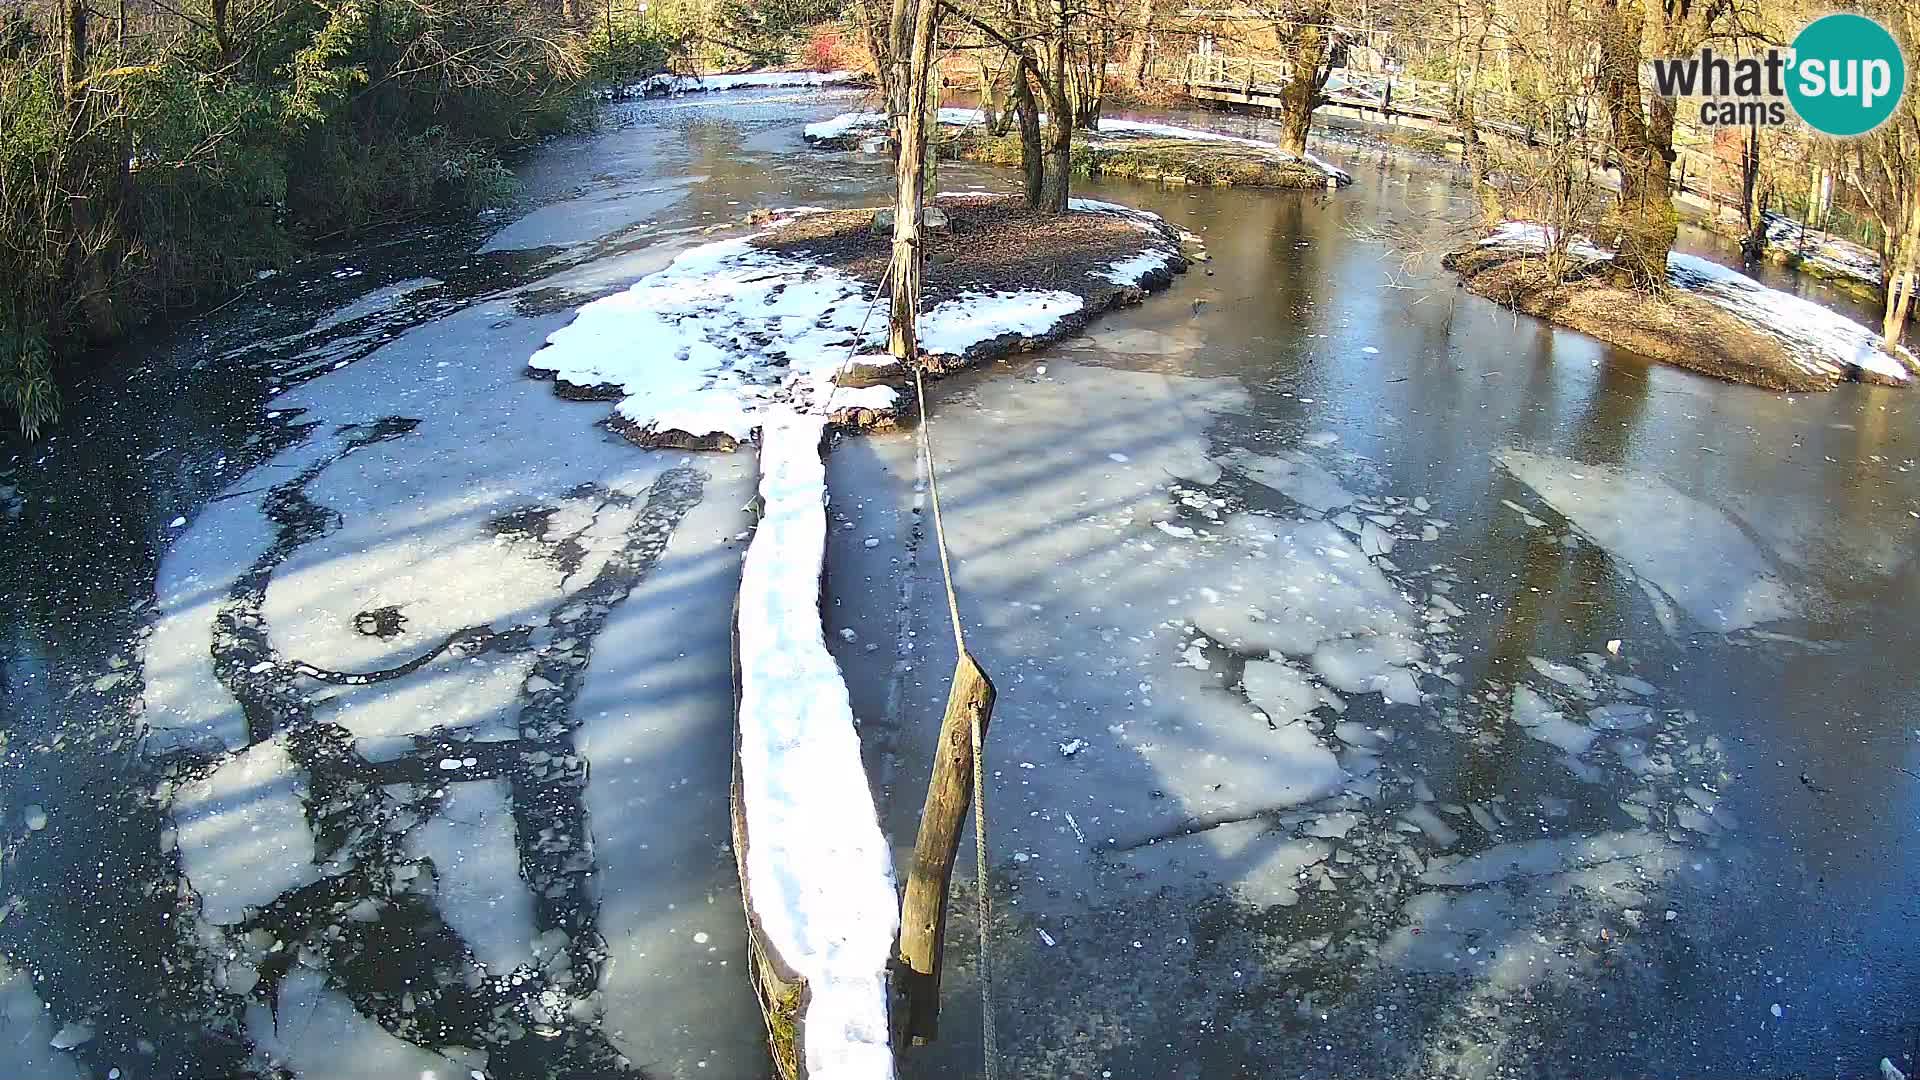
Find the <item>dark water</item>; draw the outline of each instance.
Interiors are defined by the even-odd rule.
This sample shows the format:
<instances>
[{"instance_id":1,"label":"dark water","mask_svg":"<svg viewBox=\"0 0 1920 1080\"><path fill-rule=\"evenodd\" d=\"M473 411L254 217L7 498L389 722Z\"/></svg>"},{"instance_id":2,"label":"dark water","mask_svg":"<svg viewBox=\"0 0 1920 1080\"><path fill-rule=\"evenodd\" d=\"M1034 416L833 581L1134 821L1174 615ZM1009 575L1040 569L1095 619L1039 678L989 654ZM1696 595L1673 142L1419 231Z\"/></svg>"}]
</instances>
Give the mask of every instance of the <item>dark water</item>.
<instances>
[{"instance_id":1,"label":"dark water","mask_svg":"<svg viewBox=\"0 0 1920 1080\"><path fill-rule=\"evenodd\" d=\"M1095 327L1178 336L1180 348L1105 347L1075 362L1218 381L1245 393L1245 406L1205 424L1214 446L1275 450L1310 432L1334 432L1380 491L1427 498L1451 521L1443 547L1472 610L1458 631L1465 687L1511 678L1526 656L1563 658L1621 639L1638 672L1725 749L1721 796L1739 826L1697 844L1719 872L1674 890L1688 932L1635 959L1649 968L1632 979L1592 981L1537 1011L1507 1002L1534 1029L1495 1065L1501 1075L1860 1075L1915 1044L1915 814L1920 811L1920 684L1915 681L1917 410L1910 393L1858 386L1791 399L1669 370L1496 308L1453 287L1431 261L1411 266L1383 233L1443 241L1468 204L1447 168L1351 138L1320 148L1357 180L1335 195L1086 184L1085 192L1149 208L1204 236L1213 259L1163 296ZM54 1075L257 1076L262 1069L228 996L213 984L177 859L163 848L162 767L140 755L144 641L154 622L155 574L172 541L211 507L281 481L275 457L345 416L276 410L275 397L306 382L317 396L378 350L432 350L437 321L508 295L516 322L535 340L582 300L626 284L646 260L765 205L870 203L885 189L878 161L806 151L798 125L853 106L849 97L766 94L758 104L683 101L619 107L604 132L549 147L526 164L524 205L488 219L385 236L269 279L222 311L157 331L100 360L49 439L0 455L0 875L7 898L0 953L43 1017L8 1011L0 1061L39 1062L47 1032L85 1021L95 1033ZM1634 513L1716 508L1795 600L1788 617L1722 634L1686 621L1665 629L1641 579L1670 590L1726 561L1723 551L1665 548L1635 567L1622 551L1563 541L1569 530L1495 456L1517 448L1664 486ZM1205 1021L1241 1025L1230 1037L1199 1026L1175 998L1180 983L1124 972L1130 953L1109 943L1080 946L1076 977L1131 988L1152 1008L1096 1055L1117 1076L1175 1075L1168 1063L1207 1062L1209 1075L1372 1073L1343 1053L1370 1040L1317 1035L1280 992L1235 997ZM1537 788L1536 760L1498 746L1423 742L1442 800ZM1057 1037L1014 1016L1090 1003L1016 964L1001 1007L1018 1046ZM487 1076L599 1075L575 1058L526 1040L496 1048ZM452 338L471 370L517 375L527 351ZM430 393L409 401L451 454L462 454L462 416L433 416ZM1419 1042L1429 1010L1411 995L1403 1023L1381 1025L1371 1038ZM1010 188L1011 176L954 166L941 186ZM395 923L383 947L426 954L445 942ZM600 406L539 420L591 441ZM856 695L878 699L885 671L851 658ZM1094 899L1081 914L1125 932L1135 916ZM719 1013L753 1040L756 1019L735 994ZM1233 917L1176 908L1167 918L1221 921L1220 939L1247 929ZM933 1076L970 1068L956 1032ZM1373 1016L1374 999L1355 991L1341 1033ZM1196 980L1232 977L1208 959L1183 969ZM1554 528L1529 527L1502 499L1544 515ZM1729 248L1702 233L1686 243L1725 260ZM693 1076L679 1054L639 1064ZM1207 116L1213 127L1255 133L1248 120ZM398 285L395 303L347 306ZM1825 303L1848 305L1814 285L1795 286ZM989 390L961 379L951 401Z\"/></svg>"}]
</instances>

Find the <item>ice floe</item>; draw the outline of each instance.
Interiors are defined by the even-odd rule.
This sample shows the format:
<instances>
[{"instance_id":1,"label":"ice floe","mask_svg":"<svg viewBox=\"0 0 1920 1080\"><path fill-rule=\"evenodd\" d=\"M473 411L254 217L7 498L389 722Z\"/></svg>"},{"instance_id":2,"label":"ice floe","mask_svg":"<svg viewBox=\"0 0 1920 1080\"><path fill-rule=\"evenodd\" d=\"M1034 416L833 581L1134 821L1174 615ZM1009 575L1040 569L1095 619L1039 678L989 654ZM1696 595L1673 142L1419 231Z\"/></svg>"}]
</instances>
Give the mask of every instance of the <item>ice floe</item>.
<instances>
[{"instance_id":1,"label":"ice floe","mask_svg":"<svg viewBox=\"0 0 1920 1080\"><path fill-rule=\"evenodd\" d=\"M1520 450L1506 450L1495 455L1499 464L1622 564L1649 595L1670 632L1680 629L1672 605L1705 630L1725 633L1788 618L1801 607L1790 587L1775 574L1770 560L1733 518L1714 506L1682 494L1657 477Z\"/></svg>"},{"instance_id":2,"label":"ice floe","mask_svg":"<svg viewBox=\"0 0 1920 1080\"><path fill-rule=\"evenodd\" d=\"M304 771L297 768L280 739L263 741L229 758L204 778L187 784L175 796L172 809L182 869L199 898L202 919L216 925L238 924L251 908L261 907L296 886L316 879L314 839L306 817Z\"/></svg>"}]
</instances>

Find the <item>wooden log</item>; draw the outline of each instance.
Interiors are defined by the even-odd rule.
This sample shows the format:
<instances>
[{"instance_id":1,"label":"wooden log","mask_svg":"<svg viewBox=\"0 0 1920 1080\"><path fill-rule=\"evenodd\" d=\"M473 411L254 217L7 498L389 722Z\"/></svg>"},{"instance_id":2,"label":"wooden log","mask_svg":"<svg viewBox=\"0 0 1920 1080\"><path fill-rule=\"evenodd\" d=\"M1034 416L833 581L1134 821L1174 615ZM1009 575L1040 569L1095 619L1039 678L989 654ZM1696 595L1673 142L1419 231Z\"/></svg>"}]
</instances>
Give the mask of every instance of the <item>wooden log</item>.
<instances>
[{"instance_id":1,"label":"wooden log","mask_svg":"<svg viewBox=\"0 0 1920 1080\"><path fill-rule=\"evenodd\" d=\"M935 750L934 762L902 907L896 986L904 998L905 1034L919 1045L937 1038L942 956L951 875L973 791L972 729L976 717L984 737L995 698L994 685L972 656L963 650L959 655Z\"/></svg>"}]
</instances>

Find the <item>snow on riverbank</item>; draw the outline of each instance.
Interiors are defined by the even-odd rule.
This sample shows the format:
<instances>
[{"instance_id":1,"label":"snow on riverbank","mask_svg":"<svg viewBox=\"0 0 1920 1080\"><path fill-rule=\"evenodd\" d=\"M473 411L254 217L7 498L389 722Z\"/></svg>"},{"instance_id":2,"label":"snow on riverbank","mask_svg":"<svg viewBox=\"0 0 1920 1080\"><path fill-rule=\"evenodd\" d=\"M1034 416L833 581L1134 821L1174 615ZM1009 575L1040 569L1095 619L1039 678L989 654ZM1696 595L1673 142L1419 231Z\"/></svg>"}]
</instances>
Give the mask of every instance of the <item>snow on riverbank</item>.
<instances>
[{"instance_id":1,"label":"snow on riverbank","mask_svg":"<svg viewBox=\"0 0 1920 1080\"><path fill-rule=\"evenodd\" d=\"M1669 252L1667 277L1671 286L1708 301L1788 346L1792 359L1807 373L1823 377L1845 377L1857 369L1898 382L1908 382L1913 356L1894 357L1881 348L1879 335L1849 318L1798 296L1766 287L1745 274L1687 253ZM1535 222L1508 221L1480 241L1480 245L1538 251L1546 248L1546 230ZM1611 259L1613 253L1582 238L1573 238L1568 251L1576 257L1593 263Z\"/></svg>"},{"instance_id":2,"label":"snow on riverbank","mask_svg":"<svg viewBox=\"0 0 1920 1080\"><path fill-rule=\"evenodd\" d=\"M1765 238L1770 251L1811 272L1825 276L1856 281L1875 289L1883 285L1883 270L1879 255L1871 250L1828 232L1807 228L1803 223L1776 212L1764 211Z\"/></svg>"},{"instance_id":3,"label":"snow on riverbank","mask_svg":"<svg viewBox=\"0 0 1920 1080\"><path fill-rule=\"evenodd\" d=\"M846 684L825 645L819 600L826 541L826 500L822 418L786 415L767 423L760 448L762 517L743 564L738 615L740 801L746 824L744 876L749 908L774 952L807 984L800 1040L808 1075L825 1078L892 1077L885 973L898 920L891 860L868 785Z\"/></svg>"},{"instance_id":4,"label":"snow on riverbank","mask_svg":"<svg viewBox=\"0 0 1920 1080\"><path fill-rule=\"evenodd\" d=\"M847 70L827 72L759 72L717 75L678 75L665 73L603 93L604 98L625 98L750 89L839 86L855 83L860 77L859 73Z\"/></svg>"},{"instance_id":5,"label":"snow on riverbank","mask_svg":"<svg viewBox=\"0 0 1920 1080\"><path fill-rule=\"evenodd\" d=\"M642 443L668 442L731 449L748 440L766 416L777 411L880 424L896 419L906 400L898 388L886 384L852 387L836 384L844 369L885 366L885 314L871 285L809 258L764 250L745 237L696 247L623 292L588 303L527 362L531 374L556 380L565 396L618 401L611 426ZM988 342L1009 338L1034 339L1053 332L1085 308L1083 297L1057 288L967 293L932 306L921 315L921 347L958 365ZM1140 228L1140 249L1094 274L1110 284L1139 285L1184 263L1169 227L1155 215L1111 203L1074 199L1076 212L1124 215Z\"/></svg>"},{"instance_id":6,"label":"snow on riverbank","mask_svg":"<svg viewBox=\"0 0 1920 1080\"><path fill-rule=\"evenodd\" d=\"M1268 142L1202 129L1152 122L1102 117L1097 134L1079 132L1078 138L1165 139L1235 144L1255 149L1289 161L1301 160L1319 169L1341 184L1351 183L1351 175L1310 153L1297 157ZM826 142L842 140L855 135L883 135L886 131L888 116L877 112L848 112L806 126L802 133L811 142ZM981 110L968 108L940 108L937 122L943 126L966 128L984 125L987 119Z\"/></svg>"}]
</instances>

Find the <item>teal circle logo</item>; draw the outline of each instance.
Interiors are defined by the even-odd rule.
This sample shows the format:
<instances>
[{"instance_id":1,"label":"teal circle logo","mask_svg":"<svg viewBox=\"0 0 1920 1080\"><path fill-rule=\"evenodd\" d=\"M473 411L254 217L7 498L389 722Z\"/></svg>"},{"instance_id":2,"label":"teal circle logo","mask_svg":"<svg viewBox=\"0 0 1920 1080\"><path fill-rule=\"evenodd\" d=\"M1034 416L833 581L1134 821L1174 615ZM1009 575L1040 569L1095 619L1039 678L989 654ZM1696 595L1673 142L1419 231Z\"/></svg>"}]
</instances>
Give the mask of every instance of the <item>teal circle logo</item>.
<instances>
[{"instance_id":1,"label":"teal circle logo","mask_svg":"<svg viewBox=\"0 0 1920 1080\"><path fill-rule=\"evenodd\" d=\"M1890 117L1906 89L1907 69L1900 47L1888 30L1875 20L1855 14L1832 14L1813 21L1796 36L1787 84L1788 97L1796 113L1817 132L1836 137L1857 136L1871 131Z\"/></svg>"}]
</instances>

